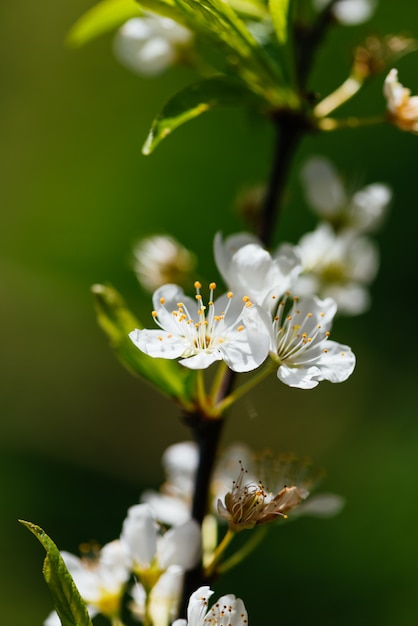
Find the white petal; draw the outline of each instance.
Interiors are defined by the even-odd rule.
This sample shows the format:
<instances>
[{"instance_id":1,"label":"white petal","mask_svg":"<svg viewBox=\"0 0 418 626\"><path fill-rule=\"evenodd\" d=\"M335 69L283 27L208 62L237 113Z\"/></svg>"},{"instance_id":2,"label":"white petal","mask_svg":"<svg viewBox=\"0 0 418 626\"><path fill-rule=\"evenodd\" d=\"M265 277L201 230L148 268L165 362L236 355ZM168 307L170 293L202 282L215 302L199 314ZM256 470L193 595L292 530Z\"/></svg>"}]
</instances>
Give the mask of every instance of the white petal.
<instances>
[{"instance_id":1,"label":"white petal","mask_svg":"<svg viewBox=\"0 0 418 626\"><path fill-rule=\"evenodd\" d=\"M184 524L171 529L164 534L162 538L159 539L157 547L158 559L160 565L164 570L170 565L178 565L187 570L195 566L199 561L201 554L201 537L200 528L195 520L189 520Z\"/></svg>"},{"instance_id":2,"label":"white petal","mask_svg":"<svg viewBox=\"0 0 418 626\"><path fill-rule=\"evenodd\" d=\"M181 595L184 575L184 570L178 566L170 566L160 577L155 585L151 590L149 604L149 614L153 626L166 626L171 623L173 619L178 613L179 604Z\"/></svg>"},{"instance_id":3,"label":"white petal","mask_svg":"<svg viewBox=\"0 0 418 626\"><path fill-rule=\"evenodd\" d=\"M224 242L222 239L222 233L218 232L215 236L214 241L214 254L216 265L226 284L229 286L229 268L233 254L240 248L249 243L256 243L260 245L260 242L256 236L249 233L240 233L229 236Z\"/></svg>"},{"instance_id":4,"label":"white petal","mask_svg":"<svg viewBox=\"0 0 418 626\"><path fill-rule=\"evenodd\" d=\"M128 516L124 519L121 535L121 541L125 543L128 547L133 560L141 567L148 568L150 565L156 553L157 545L157 528L153 512L151 508L148 504L141 504L128 508Z\"/></svg>"},{"instance_id":5,"label":"white petal","mask_svg":"<svg viewBox=\"0 0 418 626\"><path fill-rule=\"evenodd\" d=\"M303 182L305 186L305 191L308 201L313 208L322 216L331 217L339 213L344 207L347 201L346 194L340 178L336 170L330 161L321 157L314 157L309 160L302 169L301 176Z\"/></svg>"},{"instance_id":6,"label":"white petal","mask_svg":"<svg viewBox=\"0 0 418 626\"><path fill-rule=\"evenodd\" d=\"M317 361L317 365L320 370L320 374L317 378L318 381L325 380L332 382L343 382L351 375L355 367L355 356L349 347L333 341L327 341L325 345L327 352L323 352L321 358Z\"/></svg>"},{"instance_id":7,"label":"white petal","mask_svg":"<svg viewBox=\"0 0 418 626\"><path fill-rule=\"evenodd\" d=\"M373 183L356 192L353 196L350 205L350 216L354 227L364 231L374 231L380 226L387 212L388 206L392 198L392 191L387 185L380 183Z\"/></svg>"},{"instance_id":8,"label":"white petal","mask_svg":"<svg viewBox=\"0 0 418 626\"><path fill-rule=\"evenodd\" d=\"M377 4L375 0L340 0L334 5L333 12L336 18L342 23L346 25L356 25L365 22L372 16Z\"/></svg>"},{"instance_id":9,"label":"white petal","mask_svg":"<svg viewBox=\"0 0 418 626\"><path fill-rule=\"evenodd\" d=\"M294 387L302 389L311 389L317 386L319 382L317 378L320 374L320 371L318 367L312 366L308 368L293 368L286 365L281 365L278 370L277 375L281 381L291 387Z\"/></svg>"},{"instance_id":10,"label":"white petal","mask_svg":"<svg viewBox=\"0 0 418 626\"><path fill-rule=\"evenodd\" d=\"M141 502L146 503L152 508L158 521L171 526L177 526L182 524L189 520L191 516L190 508L187 503L175 497L148 490L141 495Z\"/></svg>"},{"instance_id":11,"label":"white petal","mask_svg":"<svg viewBox=\"0 0 418 626\"><path fill-rule=\"evenodd\" d=\"M187 347L187 343L180 337L166 331L160 330L150 330L146 329L140 330L136 329L128 334L131 340L141 351L150 356L156 358L160 358L173 359L177 358L183 354Z\"/></svg>"},{"instance_id":12,"label":"white petal","mask_svg":"<svg viewBox=\"0 0 418 626\"><path fill-rule=\"evenodd\" d=\"M187 358L182 359L178 362L184 366L194 370L201 369L205 369L211 365L218 360L222 360L222 356L221 352L214 350L210 352L202 351L195 355Z\"/></svg>"},{"instance_id":13,"label":"white petal","mask_svg":"<svg viewBox=\"0 0 418 626\"><path fill-rule=\"evenodd\" d=\"M188 626L203 626L205 616L207 609L209 598L215 593L207 586L202 586L193 593L190 598L187 611L187 618Z\"/></svg>"},{"instance_id":14,"label":"white petal","mask_svg":"<svg viewBox=\"0 0 418 626\"><path fill-rule=\"evenodd\" d=\"M180 474L186 474L193 477L197 469L199 458L198 447L196 443L192 441L185 441L179 443L173 444L166 449L162 458L162 464L165 471L169 476Z\"/></svg>"}]
</instances>

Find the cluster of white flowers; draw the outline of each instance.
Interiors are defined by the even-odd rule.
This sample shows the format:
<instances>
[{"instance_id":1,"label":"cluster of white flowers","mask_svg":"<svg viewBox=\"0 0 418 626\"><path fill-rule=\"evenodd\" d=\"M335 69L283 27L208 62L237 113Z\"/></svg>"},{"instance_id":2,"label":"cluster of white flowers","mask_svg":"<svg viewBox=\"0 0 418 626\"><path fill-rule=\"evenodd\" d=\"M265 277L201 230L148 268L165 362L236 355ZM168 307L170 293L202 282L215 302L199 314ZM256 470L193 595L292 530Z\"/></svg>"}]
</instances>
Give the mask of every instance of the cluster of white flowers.
<instances>
[{"instance_id":1,"label":"cluster of white flowers","mask_svg":"<svg viewBox=\"0 0 418 626\"><path fill-rule=\"evenodd\" d=\"M132 592L132 601L130 606L132 613L142 621L150 618L154 626L166 626L177 616L184 572L192 568L199 562L201 555L201 538L199 525L195 521L190 519L163 534L161 526L157 523L155 514L148 504L140 504L130 508L123 524L120 538L106 545L94 554L93 559L88 556L81 558L66 552L61 553L65 563L87 607L91 617L99 613L112 620L120 616L122 599L125 592L127 583L133 573L137 580ZM54 611L45 622L45 626L55 626L61 624L57 615Z\"/></svg>"},{"instance_id":2,"label":"cluster of white flowers","mask_svg":"<svg viewBox=\"0 0 418 626\"><path fill-rule=\"evenodd\" d=\"M305 234L298 243L303 268L294 288L297 293L302 296L317 294L324 298L331 297L336 301L339 314L355 315L365 312L370 305L369 285L375 277L378 269L379 256L376 244L368 235L380 226L386 214L392 195L388 186L382 183L372 183L350 194L338 173L330 161L321 157L314 157L309 160L302 169L302 179L307 199L311 207L320 216L321 221L313 232Z\"/></svg>"},{"instance_id":3,"label":"cluster of white flowers","mask_svg":"<svg viewBox=\"0 0 418 626\"><path fill-rule=\"evenodd\" d=\"M203 369L222 359L234 372L248 372L258 367L270 356L278 366L277 377L289 386L305 389L313 388L321 381L342 382L350 376L355 366L355 358L350 348L329 340L331 324L336 311L336 304L331 298L321 299L310 296L306 298L291 297L289 290L302 270L300 251L295 247L283 244L272 256L253 236L244 233L232 236L223 241L221 234L216 235L214 245L215 259L221 274L230 291L214 301L215 282L209 285L209 300L205 306L201 292L201 285L197 280L195 300L186 296L180 286L169 284L157 289L153 296L153 317L159 328L155 330L133 330L130 334L131 341L143 352L156 358L179 359L181 364L192 369Z\"/></svg>"}]
</instances>

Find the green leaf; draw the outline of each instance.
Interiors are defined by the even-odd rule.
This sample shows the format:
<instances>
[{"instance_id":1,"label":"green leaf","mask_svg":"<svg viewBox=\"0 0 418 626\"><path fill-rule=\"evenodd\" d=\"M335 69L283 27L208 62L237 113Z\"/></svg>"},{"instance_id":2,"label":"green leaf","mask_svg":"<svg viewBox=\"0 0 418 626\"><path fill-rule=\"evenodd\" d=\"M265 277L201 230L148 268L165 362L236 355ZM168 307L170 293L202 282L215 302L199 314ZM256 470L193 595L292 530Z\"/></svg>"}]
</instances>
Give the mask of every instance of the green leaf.
<instances>
[{"instance_id":1,"label":"green leaf","mask_svg":"<svg viewBox=\"0 0 418 626\"><path fill-rule=\"evenodd\" d=\"M34 534L46 550L47 555L44 561L43 568L43 574L52 595L55 609L59 616L62 626L93 626L87 610L86 604L81 597L56 545L40 527L30 522L18 520Z\"/></svg>"},{"instance_id":2,"label":"green leaf","mask_svg":"<svg viewBox=\"0 0 418 626\"><path fill-rule=\"evenodd\" d=\"M170 99L161 112L155 119L143 148L143 154L149 155L164 138L181 125L218 106L234 106L241 105L246 101L253 104L259 102L244 84L230 79L224 76L217 76L187 86Z\"/></svg>"},{"instance_id":3,"label":"green leaf","mask_svg":"<svg viewBox=\"0 0 418 626\"><path fill-rule=\"evenodd\" d=\"M73 47L79 47L104 34L114 30L121 26L124 22L133 17L139 16L143 13L135 0L102 0L81 16L70 30L67 36L67 44Z\"/></svg>"},{"instance_id":4,"label":"green leaf","mask_svg":"<svg viewBox=\"0 0 418 626\"><path fill-rule=\"evenodd\" d=\"M128 309L119 293L110 286L94 285L92 289L95 299L98 323L107 336L120 361L132 373L148 381L160 391L177 400L186 408L191 408L195 381L195 372L181 366L175 361L150 357L139 350L129 338L129 333L135 329L141 329L142 325Z\"/></svg>"},{"instance_id":5,"label":"green leaf","mask_svg":"<svg viewBox=\"0 0 418 626\"><path fill-rule=\"evenodd\" d=\"M141 6L168 16L181 15L181 19L174 17L202 37L211 39L211 44L224 49L226 53L225 58L234 71L234 75L238 75L251 91L262 97L266 102L275 107L286 106L297 108L300 100L287 83L282 68L266 52L249 31L245 23L228 3L223 0L140 0Z\"/></svg>"},{"instance_id":6,"label":"green leaf","mask_svg":"<svg viewBox=\"0 0 418 626\"><path fill-rule=\"evenodd\" d=\"M291 0L269 0L269 5L271 17L279 44L284 45L288 38L288 21L289 7L291 3Z\"/></svg>"}]
</instances>

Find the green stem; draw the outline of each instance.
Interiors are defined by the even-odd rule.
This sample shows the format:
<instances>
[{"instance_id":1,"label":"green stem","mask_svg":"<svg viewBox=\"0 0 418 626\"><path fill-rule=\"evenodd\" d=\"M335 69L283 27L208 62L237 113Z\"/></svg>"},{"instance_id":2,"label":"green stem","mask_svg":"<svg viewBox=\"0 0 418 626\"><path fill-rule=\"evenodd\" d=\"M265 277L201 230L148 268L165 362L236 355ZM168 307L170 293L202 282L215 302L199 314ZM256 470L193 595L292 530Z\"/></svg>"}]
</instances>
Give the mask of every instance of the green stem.
<instances>
[{"instance_id":1,"label":"green stem","mask_svg":"<svg viewBox=\"0 0 418 626\"><path fill-rule=\"evenodd\" d=\"M273 362L270 362L248 381L237 388L216 405L216 411L221 414L240 398L252 389L269 375L271 374L273 370L277 368L277 364Z\"/></svg>"},{"instance_id":2,"label":"green stem","mask_svg":"<svg viewBox=\"0 0 418 626\"><path fill-rule=\"evenodd\" d=\"M243 547L236 552L228 559L218 567L218 574L222 574L228 571L237 565L243 560L252 552L255 550L264 538L268 530L267 526L260 526L257 530L253 529L251 532L251 537L243 546Z\"/></svg>"},{"instance_id":3,"label":"green stem","mask_svg":"<svg viewBox=\"0 0 418 626\"><path fill-rule=\"evenodd\" d=\"M318 128L323 131L332 131L347 128L356 128L375 125L387 122L387 116L385 115L374 116L366 118L349 117L341 120L326 117L318 120L317 125Z\"/></svg>"},{"instance_id":4,"label":"green stem","mask_svg":"<svg viewBox=\"0 0 418 626\"><path fill-rule=\"evenodd\" d=\"M214 552L213 557L211 561L207 566L205 570L205 574L209 579L214 575L217 566L224 552L236 534L234 530L228 529L222 540Z\"/></svg>"},{"instance_id":5,"label":"green stem","mask_svg":"<svg viewBox=\"0 0 418 626\"><path fill-rule=\"evenodd\" d=\"M363 85L363 80L360 79L354 76L350 76L333 92L326 97L316 105L313 111L314 116L318 118L322 118L328 115L336 109L341 106L356 94L360 90Z\"/></svg>"}]
</instances>

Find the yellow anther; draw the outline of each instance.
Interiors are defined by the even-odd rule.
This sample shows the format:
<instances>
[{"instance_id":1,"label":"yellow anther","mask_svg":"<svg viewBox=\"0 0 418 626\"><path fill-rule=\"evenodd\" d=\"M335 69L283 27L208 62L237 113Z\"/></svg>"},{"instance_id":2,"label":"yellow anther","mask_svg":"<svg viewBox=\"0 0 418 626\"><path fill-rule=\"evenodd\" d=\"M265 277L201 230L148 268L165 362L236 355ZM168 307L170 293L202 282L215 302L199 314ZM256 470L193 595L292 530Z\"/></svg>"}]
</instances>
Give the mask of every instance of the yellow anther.
<instances>
[{"instance_id":1,"label":"yellow anther","mask_svg":"<svg viewBox=\"0 0 418 626\"><path fill-rule=\"evenodd\" d=\"M270 296L273 298L271 299L276 299L276 296L274 295Z\"/></svg>"},{"instance_id":2,"label":"yellow anther","mask_svg":"<svg viewBox=\"0 0 418 626\"><path fill-rule=\"evenodd\" d=\"M288 320L286 321L291 321L292 320L292 316L290 315L288 315L286 319Z\"/></svg>"},{"instance_id":3,"label":"yellow anther","mask_svg":"<svg viewBox=\"0 0 418 626\"><path fill-rule=\"evenodd\" d=\"M298 296L294 296L294 302L298 302L300 298Z\"/></svg>"},{"instance_id":4,"label":"yellow anther","mask_svg":"<svg viewBox=\"0 0 418 626\"><path fill-rule=\"evenodd\" d=\"M321 327L321 325L317 325L317 328L320 329Z\"/></svg>"},{"instance_id":5,"label":"yellow anther","mask_svg":"<svg viewBox=\"0 0 418 626\"><path fill-rule=\"evenodd\" d=\"M213 304L213 301L209 301L208 304L209 306L213 306L214 302Z\"/></svg>"},{"instance_id":6,"label":"yellow anther","mask_svg":"<svg viewBox=\"0 0 418 626\"><path fill-rule=\"evenodd\" d=\"M177 306L180 310L183 306L184 308L184 303L180 302L178 302L177 305Z\"/></svg>"},{"instance_id":7,"label":"yellow anther","mask_svg":"<svg viewBox=\"0 0 418 626\"><path fill-rule=\"evenodd\" d=\"M252 302L248 301L245 303L245 307L250 308L252 306Z\"/></svg>"},{"instance_id":8,"label":"yellow anther","mask_svg":"<svg viewBox=\"0 0 418 626\"><path fill-rule=\"evenodd\" d=\"M157 311L153 310L155 311L152 311L152 317L154 317L154 318L158 316L158 315Z\"/></svg>"},{"instance_id":9,"label":"yellow anther","mask_svg":"<svg viewBox=\"0 0 418 626\"><path fill-rule=\"evenodd\" d=\"M162 297L160 299L160 304L164 305L166 300L164 299L166 298Z\"/></svg>"},{"instance_id":10,"label":"yellow anther","mask_svg":"<svg viewBox=\"0 0 418 626\"><path fill-rule=\"evenodd\" d=\"M325 315L324 311L323 313L322 311L320 314L321 317L324 317Z\"/></svg>"},{"instance_id":11,"label":"yellow anther","mask_svg":"<svg viewBox=\"0 0 418 626\"><path fill-rule=\"evenodd\" d=\"M229 299L233 297L233 294L230 290L227 294L227 296Z\"/></svg>"},{"instance_id":12,"label":"yellow anther","mask_svg":"<svg viewBox=\"0 0 418 626\"><path fill-rule=\"evenodd\" d=\"M331 331L326 331L325 334L326 337L329 337L331 333L329 332Z\"/></svg>"},{"instance_id":13,"label":"yellow anther","mask_svg":"<svg viewBox=\"0 0 418 626\"><path fill-rule=\"evenodd\" d=\"M308 342L311 342L312 341L312 337L308 337Z\"/></svg>"},{"instance_id":14,"label":"yellow anther","mask_svg":"<svg viewBox=\"0 0 418 626\"><path fill-rule=\"evenodd\" d=\"M176 317L178 316L178 311L172 311L172 315Z\"/></svg>"},{"instance_id":15,"label":"yellow anther","mask_svg":"<svg viewBox=\"0 0 418 626\"><path fill-rule=\"evenodd\" d=\"M158 336L158 339L161 341L163 341L163 337L162 336Z\"/></svg>"},{"instance_id":16,"label":"yellow anther","mask_svg":"<svg viewBox=\"0 0 418 626\"><path fill-rule=\"evenodd\" d=\"M343 352L341 352L341 356L345 356L345 353Z\"/></svg>"},{"instance_id":17,"label":"yellow anther","mask_svg":"<svg viewBox=\"0 0 418 626\"><path fill-rule=\"evenodd\" d=\"M274 321L278 321L279 319L280 318L276 315L274 318Z\"/></svg>"},{"instance_id":18,"label":"yellow anther","mask_svg":"<svg viewBox=\"0 0 418 626\"><path fill-rule=\"evenodd\" d=\"M216 284L215 282L211 282L209 286L210 289L212 290L216 289Z\"/></svg>"},{"instance_id":19,"label":"yellow anther","mask_svg":"<svg viewBox=\"0 0 418 626\"><path fill-rule=\"evenodd\" d=\"M244 296L242 299L244 303L248 302L249 301L249 297L248 296Z\"/></svg>"},{"instance_id":20,"label":"yellow anther","mask_svg":"<svg viewBox=\"0 0 418 626\"><path fill-rule=\"evenodd\" d=\"M300 314L300 310L296 310L295 313L295 314L299 315Z\"/></svg>"},{"instance_id":21,"label":"yellow anther","mask_svg":"<svg viewBox=\"0 0 418 626\"><path fill-rule=\"evenodd\" d=\"M241 325L236 329L240 332L244 330L244 326L242 325Z\"/></svg>"},{"instance_id":22,"label":"yellow anther","mask_svg":"<svg viewBox=\"0 0 418 626\"><path fill-rule=\"evenodd\" d=\"M202 285L201 284L199 281L195 281L194 286L196 289L200 289Z\"/></svg>"},{"instance_id":23,"label":"yellow anther","mask_svg":"<svg viewBox=\"0 0 418 626\"><path fill-rule=\"evenodd\" d=\"M200 294L196 294L195 297L197 300L202 300L202 296Z\"/></svg>"},{"instance_id":24,"label":"yellow anther","mask_svg":"<svg viewBox=\"0 0 418 626\"><path fill-rule=\"evenodd\" d=\"M172 334L168 334L167 337L167 338L171 338L174 336Z\"/></svg>"},{"instance_id":25,"label":"yellow anther","mask_svg":"<svg viewBox=\"0 0 418 626\"><path fill-rule=\"evenodd\" d=\"M308 313L307 316L309 318L313 317L312 316L312 313Z\"/></svg>"},{"instance_id":26,"label":"yellow anther","mask_svg":"<svg viewBox=\"0 0 418 626\"><path fill-rule=\"evenodd\" d=\"M329 351L326 349L324 349L323 352L326 353Z\"/></svg>"}]
</instances>

